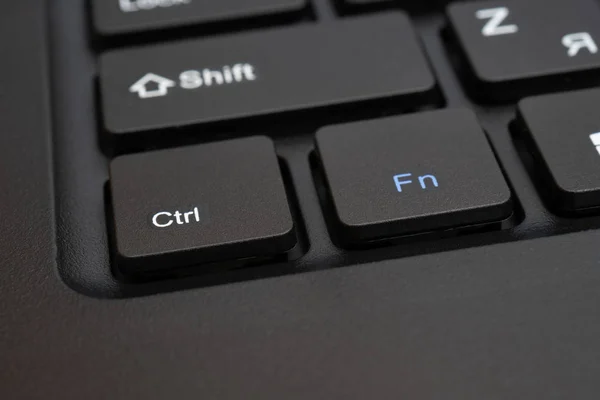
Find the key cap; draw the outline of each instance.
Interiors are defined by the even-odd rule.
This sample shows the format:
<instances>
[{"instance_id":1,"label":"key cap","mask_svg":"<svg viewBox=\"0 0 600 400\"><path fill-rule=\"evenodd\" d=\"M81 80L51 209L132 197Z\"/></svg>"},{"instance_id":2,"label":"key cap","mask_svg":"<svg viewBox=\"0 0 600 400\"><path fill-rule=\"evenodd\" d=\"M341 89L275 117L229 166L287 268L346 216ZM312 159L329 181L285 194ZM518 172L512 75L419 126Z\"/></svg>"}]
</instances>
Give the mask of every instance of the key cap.
<instances>
[{"instance_id":1,"label":"key cap","mask_svg":"<svg viewBox=\"0 0 600 400\"><path fill-rule=\"evenodd\" d=\"M436 11L437 7L452 0L428 0L424 2L416 2L413 0L336 0L338 4L350 10L365 10L370 8L373 9L380 6L397 6L402 7L402 9L416 10L430 12Z\"/></svg>"},{"instance_id":2,"label":"key cap","mask_svg":"<svg viewBox=\"0 0 600 400\"><path fill-rule=\"evenodd\" d=\"M547 194L549 202L559 210L574 212L600 206L600 114L597 109L600 102L600 89L586 90L527 98L519 104L517 127L526 138L544 176L546 185L550 189Z\"/></svg>"},{"instance_id":3,"label":"key cap","mask_svg":"<svg viewBox=\"0 0 600 400\"><path fill-rule=\"evenodd\" d=\"M294 226L273 144L270 139L263 137L251 137L244 139L124 156L115 159L110 165L110 178L117 259L121 269L129 274L134 274L219 261L280 254L292 248L296 242Z\"/></svg>"},{"instance_id":4,"label":"key cap","mask_svg":"<svg viewBox=\"0 0 600 400\"><path fill-rule=\"evenodd\" d=\"M158 0L91 0L96 31L103 35L128 34L143 31L151 31L200 24L209 24L275 15L276 16L298 13L307 7L306 0Z\"/></svg>"},{"instance_id":5,"label":"key cap","mask_svg":"<svg viewBox=\"0 0 600 400\"><path fill-rule=\"evenodd\" d=\"M342 239L350 244L378 239L495 222L507 219L512 214L511 193L484 134L472 112L465 110L444 110L327 127L317 133L317 149L337 217L337 223Z\"/></svg>"},{"instance_id":6,"label":"key cap","mask_svg":"<svg viewBox=\"0 0 600 400\"><path fill-rule=\"evenodd\" d=\"M466 56L467 70L465 74L475 96L484 100L505 100L517 98L527 95L571 88L589 87L600 83L600 55L597 48L600 43L600 8L596 0L497 0L489 1L451 4L447 10L453 36Z\"/></svg>"},{"instance_id":7,"label":"key cap","mask_svg":"<svg viewBox=\"0 0 600 400\"><path fill-rule=\"evenodd\" d=\"M100 78L105 127L109 133L118 135L200 124L213 123L299 110L379 99L394 99L394 104L414 107L435 99L435 80L421 51L415 34L406 15L398 12L388 15L348 20L329 25L300 27L238 35L207 40L199 40L113 52L102 57Z\"/></svg>"},{"instance_id":8,"label":"key cap","mask_svg":"<svg viewBox=\"0 0 600 400\"><path fill-rule=\"evenodd\" d=\"M368 7L372 7L384 5L388 5L393 4L393 0L336 0L338 4L342 6L342 7L346 7L350 9L354 8L358 9Z\"/></svg>"}]
</instances>

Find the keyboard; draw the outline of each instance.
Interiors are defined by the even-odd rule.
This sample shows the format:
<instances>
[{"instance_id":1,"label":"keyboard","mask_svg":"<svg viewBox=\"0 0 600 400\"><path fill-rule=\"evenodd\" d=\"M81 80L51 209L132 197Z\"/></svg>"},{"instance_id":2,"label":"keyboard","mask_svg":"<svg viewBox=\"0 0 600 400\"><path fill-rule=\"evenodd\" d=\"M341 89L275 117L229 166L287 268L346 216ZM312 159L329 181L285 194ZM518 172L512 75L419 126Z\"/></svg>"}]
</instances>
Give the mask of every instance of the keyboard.
<instances>
[{"instance_id":1,"label":"keyboard","mask_svg":"<svg viewBox=\"0 0 600 400\"><path fill-rule=\"evenodd\" d=\"M57 83L69 87L57 110L57 186L77 200L78 211L74 213L63 203L58 233L77 231L89 236L75 242L66 237L60 239L64 279L99 297L128 297L286 275L556 235L600 226L600 119L594 110L600 99L600 15L600 4L594 0L433 1L423 5L408 1L354 0L219 0L91 0L85 3L89 18L58 28L55 43L59 54L67 36L79 36L79 55L54 75ZM90 255L89 242L99 243Z\"/></svg>"},{"instance_id":2,"label":"keyboard","mask_svg":"<svg viewBox=\"0 0 600 400\"><path fill-rule=\"evenodd\" d=\"M237 400L374 399L395 400L597 399L600 392L600 261L600 183L599 58L600 0L24 0L4 2L0 16L0 356L0 399L131 400L198 399Z\"/></svg>"}]
</instances>

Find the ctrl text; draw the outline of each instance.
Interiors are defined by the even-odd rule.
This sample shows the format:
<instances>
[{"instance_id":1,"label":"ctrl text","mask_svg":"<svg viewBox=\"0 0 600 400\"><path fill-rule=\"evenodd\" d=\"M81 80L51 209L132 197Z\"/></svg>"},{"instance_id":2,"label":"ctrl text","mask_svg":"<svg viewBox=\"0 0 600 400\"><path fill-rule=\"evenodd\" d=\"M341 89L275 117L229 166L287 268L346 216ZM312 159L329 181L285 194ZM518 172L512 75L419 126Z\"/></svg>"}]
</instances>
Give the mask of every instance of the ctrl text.
<instances>
[{"instance_id":1,"label":"ctrl text","mask_svg":"<svg viewBox=\"0 0 600 400\"><path fill-rule=\"evenodd\" d=\"M200 223L201 221L199 208L194 206L194 209L190 211L186 212L175 211L175 212L162 211L157 213L153 215L152 220L152 225L158 228L165 228L169 227L173 225L184 225L196 223Z\"/></svg>"}]
</instances>

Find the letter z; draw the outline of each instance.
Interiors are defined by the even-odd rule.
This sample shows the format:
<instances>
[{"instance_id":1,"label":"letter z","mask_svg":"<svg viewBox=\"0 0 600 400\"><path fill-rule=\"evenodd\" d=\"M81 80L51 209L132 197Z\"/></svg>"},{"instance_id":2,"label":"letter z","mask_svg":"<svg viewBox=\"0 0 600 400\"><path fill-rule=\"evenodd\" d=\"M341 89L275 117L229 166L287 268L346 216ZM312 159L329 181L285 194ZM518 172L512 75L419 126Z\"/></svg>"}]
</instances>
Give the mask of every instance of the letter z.
<instances>
[{"instance_id":1,"label":"letter z","mask_svg":"<svg viewBox=\"0 0 600 400\"><path fill-rule=\"evenodd\" d=\"M479 19L489 19L488 23L483 27L482 32L485 37L509 34L513 34L518 32L518 26L513 24L509 25L501 25L508 16L509 14L509 9L505 7L499 7L497 8L478 10L475 15Z\"/></svg>"}]
</instances>

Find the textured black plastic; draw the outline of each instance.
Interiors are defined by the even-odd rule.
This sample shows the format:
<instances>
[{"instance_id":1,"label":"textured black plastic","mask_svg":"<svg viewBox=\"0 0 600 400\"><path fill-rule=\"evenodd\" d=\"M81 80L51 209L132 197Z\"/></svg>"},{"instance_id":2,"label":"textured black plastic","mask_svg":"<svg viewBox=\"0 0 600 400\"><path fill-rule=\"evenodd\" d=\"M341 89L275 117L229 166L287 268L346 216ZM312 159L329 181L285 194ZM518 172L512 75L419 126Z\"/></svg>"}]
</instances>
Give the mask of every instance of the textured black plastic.
<instances>
[{"instance_id":1,"label":"textured black plastic","mask_svg":"<svg viewBox=\"0 0 600 400\"><path fill-rule=\"evenodd\" d=\"M600 161L599 152L600 148L596 147L598 132L600 132L600 118L597 111L600 100L600 91L595 89L539 96L526 99L519 103L518 118L515 125L528 139L533 154L538 159L537 166L547 178L549 196L554 200L555 208L564 212L583 211L600 206L600 174L598 168Z\"/></svg>"},{"instance_id":2,"label":"textured black plastic","mask_svg":"<svg viewBox=\"0 0 600 400\"><path fill-rule=\"evenodd\" d=\"M254 136L246 138L123 156L111 161L110 176L112 222L114 226L114 244L120 269L135 273L164 268L189 267L212 262L282 255L295 246L296 241L294 225L273 142L267 137Z\"/></svg>"},{"instance_id":3,"label":"textured black plastic","mask_svg":"<svg viewBox=\"0 0 600 400\"><path fill-rule=\"evenodd\" d=\"M369 240L491 223L508 219L512 213L511 194L484 134L473 112L467 108L426 112L409 115L331 126L321 129L316 135L316 146L334 208L339 228L349 241L358 242Z\"/></svg>"},{"instance_id":4,"label":"textured black plastic","mask_svg":"<svg viewBox=\"0 0 600 400\"><path fill-rule=\"evenodd\" d=\"M238 129L242 135L249 126L248 120L259 116L266 117L296 111L354 104L363 108L375 100L382 100L406 108L435 103L435 83L408 17L401 12L341 21L336 24L300 24L292 27L224 35L215 38L174 42L106 52L99 60L99 76L103 115L103 125L108 132L118 136L137 134L136 144L146 144L152 140L148 131L171 130L165 134L172 143L184 128L193 126L193 135L212 141L216 123L227 123L229 130ZM152 93L159 92L155 88L161 80L166 83L163 96L147 98L146 87ZM230 72L231 83L226 83L223 79L225 68ZM287 130L284 124L277 136L285 135ZM144 91L138 94L129 93L131 89ZM220 85L212 70L222 79Z\"/></svg>"},{"instance_id":5,"label":"textured black plastic","mask_svg":"<svg viewBox=\"0 0 600 400\"><path fill-rule=\"evenodd\" d=\"M94 24L96 30L99 34L106 35L126 34L130 33L158 31L170 28L184 27L197 24L211 24L255 18L268 16L276 18L280 14L297 14L308 5L306 0L254 0L250 2L243 0L221 0L217 2L199 2L188 0L168 1L140 2L133 0L108 1L102 0L88 0L93 10ZM159 6L161 3L166 5L170 4L170 7Z\"/></svg>"},{"instance_id":6,"label":"textured black plastic","mask_svg":"<svg viewBox=\"0 0 600 400\"><path fill-rule=\"evenodd\" d=\"M330 270L159 294L162 290L192 288L200 282L135 285L123 284L111 277L108 258L103 192L107 168L105 156L98 151L93 96L94 62L86 37L83 1L55 0L50 4L52 48L48 51L47 14L42 0L24 0L4 4L0 19L1 76L3 89L0 98L0 180L4 188L0 205L0 351L3 363L0 385L0 397L12 399L171 399L223 398L234 399L378 398L383 399L596 399L600 390L600 317L596 307L600 301L599 218L566 219L549 213L535 187L529 156L509 134L508 125L515 114L514 106L488 108L470 105L455 76L438 33L444 23L439 16L418 18L417 26L450 106L472 106L479 114L523 211L523 220L515 229L366 251L346 252L332 245L320 207L309 160L311 135L285 136L278 141L278 151L284 159L312 247L295 269L299 271ZM320 1L316 3L321 23L333 23L334 13ZM146 293L154 296L111 300L106 299ZM321 123L306 121L306 132L313 132Z\"/></svg>"},{"instance_id":7,"label":"textured black plastic","mask_svg":"<svg viewBox=\"0 0 600 400\"><path fill-rule=\"evenodd\" d=\"M488 100L513 100L537 93L544 93L550 90L565 90L599 84L600 66L600 55L595 43L600 37L598 22L600 18L600 6L596 0L553 0L507 0L500 3L496 1L455 2L448 7L449 28L463 53L468 70L466 80L472 83L472 92L476 97ZM578 35L585 34L592 40L590 47L565 46L572 34ZM490 16L503 16L496 11L477 16L480 10L497 10L504 8L507 15L499 23Z\"/></svg>"},{"instance_id":8,"label":"textured black plastic","mask_svg":"<svg viewBox=\"0 0 600 400\"><path fill-rule=\"evenodd\" d=\"M190 277L185 272L182 280L179 273L146 282L132 282L115 277L109 244L111 227L107 225L107 200L103 190L108 178L108 162L115 151L114 144L102 128L99 102L92 94L97 93L98 55L104 51L92 46L89 22L84 19L85 7L84 3L77 9L71 5L68 12L55 5L50 8L57 15L50 28L54 38L51 49L53 63L52 78L58 89L53 92L53 107L55 119L56 184L59 195L59 265L62 278L74 289L95 297L125 297L138 296L332 268L512 241L586 229L598 226L600 218L592 217L578 219L560 218L552 215L540 201L539 195L531 180L534 168L525 168L532 160L519 134L511 137L508 126L516 116L515 106L481 107L472 102L465 96L452 63L454 53L447 52L451 47L440 34L445 24L442 8L426 16L413 16L412 20L437 78L444 100L444 108L468 107L476 111L513 193L514 219L500 228L458 235L453 232L425 237L408 237L401 243L352 249L339 245L340 241L329 220L332 214L326 193L326 187L315 156L314 139L316 131L326 125L422 111L418 109L407 109L403 101L390 100L321 112L303 113L232 125L216 129L167 131L161 138L137 136L131 148L140 151L260 134L272 137L283 166L284 176L296 221L301 225L299 233L304 244L296 256L288 260L273 260L239 271ZM314 2L317 19L298 22L292 26L308 28L322 24L331 26L346 18L363 18L338 15L328 1ZM165 43L178 38L165 35ZM275 31L281 28L264 28L264 32Z\"/></svg>"}]
</instances>

